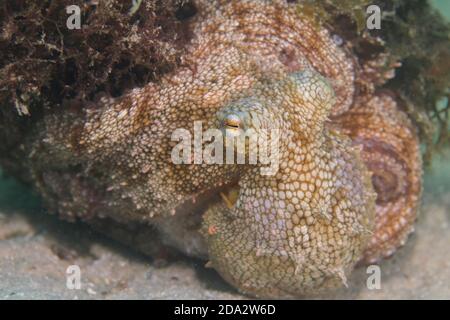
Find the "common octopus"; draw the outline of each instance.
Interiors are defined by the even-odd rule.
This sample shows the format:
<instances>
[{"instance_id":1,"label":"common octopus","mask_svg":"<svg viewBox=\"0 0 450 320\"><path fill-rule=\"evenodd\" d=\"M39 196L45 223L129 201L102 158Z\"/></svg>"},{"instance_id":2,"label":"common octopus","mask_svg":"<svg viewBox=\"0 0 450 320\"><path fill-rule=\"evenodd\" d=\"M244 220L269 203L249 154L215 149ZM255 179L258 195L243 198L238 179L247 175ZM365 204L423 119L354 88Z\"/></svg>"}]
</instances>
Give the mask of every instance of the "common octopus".
<instances>
[{"instance_id":1,"label":"common octopus","mask_svg":"<svg viewBox=\"0 0 450 320\"><path fill-rule=\"evenodd\" d=\"M390 255L405 242L412 231L420 201L422 168L419 141L415 127L400 107L400 100L393 93L377 89L393 74L382 57L363 63L352 53L352 48L336 38L328 29L302 13L301 5L275 1L200 1L192 38L181 66L158 81L136 89L117 99L103 98L101 104L47 117L42 121L47 135L35 137L30 161L34 163L34 178L41 193L66 218L79 218L100 226L107 223L150 225L163 238L163 242L190 255L203 258L229 282L242 292L259 297L281 298L320 293L346 284L347 277L356 265L375 263ZM279 169L274 175L261 175L261 164L230 165L198 163L174 164L170 155L178 142L172 139L173 131L182 127L192 133L195 121L201 121L203 128L240 129L280 129Z\"/></svg>"}]
</instances>

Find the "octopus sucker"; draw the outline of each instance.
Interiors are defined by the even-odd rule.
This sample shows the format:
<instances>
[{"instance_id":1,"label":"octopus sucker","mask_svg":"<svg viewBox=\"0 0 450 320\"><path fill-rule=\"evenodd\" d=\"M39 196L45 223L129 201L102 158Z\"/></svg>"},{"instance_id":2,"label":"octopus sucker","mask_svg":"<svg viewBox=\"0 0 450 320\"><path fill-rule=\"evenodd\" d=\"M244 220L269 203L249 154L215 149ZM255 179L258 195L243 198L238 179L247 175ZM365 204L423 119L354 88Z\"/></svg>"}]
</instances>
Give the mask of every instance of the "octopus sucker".
<instances>
[{"instance_id":1,"label":"octopus sucker","mask_svg":"<svg viewBox=\"0 0 450 320\"><path fill-rule=\"evenodd\" d=\"M389 256L405 242L413 227L420 204L422 167L418 136L414 125L402 110L401 98L379 89L391 69L383 55L360 60L349 45L337 40L332 31L302 13L301 4L289 4L283 1L250 1L197 1L199 15L192 21L193 36L182 58L183 64L159 79L116 99L104 99L94 107L72 112L45 115L23 148L29 151L28 161L34 183L50 207L67 218L83 220L109 232L108 221L113 221L115 225L150 225L165 244L192 256L208 260L224 279L246 294L266 298L295 297L326 292L345 285L357 263L373 263ZM224 133L224 145L243 138L241 130L250 128L255 136L269 131L271 144L277 142L278 166L271 174L261 174L267 167L261 163L241 164L206 163L198 160L195 146L205 147L206 143L197 141L196 128L202 132L210 128ZM185 142L195 152L187 152L184 163L174 163L172 152ZM244 141L246 157L254 149Z\"/></svg>"}]
</instances>

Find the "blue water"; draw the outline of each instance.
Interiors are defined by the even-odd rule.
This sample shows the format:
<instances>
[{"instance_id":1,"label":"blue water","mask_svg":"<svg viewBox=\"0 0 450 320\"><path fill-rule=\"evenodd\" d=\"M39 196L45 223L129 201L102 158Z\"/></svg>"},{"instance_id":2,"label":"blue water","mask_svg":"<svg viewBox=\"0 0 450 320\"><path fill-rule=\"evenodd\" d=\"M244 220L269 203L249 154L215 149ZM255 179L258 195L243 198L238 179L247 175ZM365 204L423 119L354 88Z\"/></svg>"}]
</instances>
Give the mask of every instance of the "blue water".
<instances>
[{"instance_id":1,"label":"blue water","mask_svg":"<svg viewBox=\"0 0 450 320\"><path fill-rule=\"evenodd\" d=\"M431 0L432 5L435 6L450 22L450 0Z\"/></svg>"}]
</instances>

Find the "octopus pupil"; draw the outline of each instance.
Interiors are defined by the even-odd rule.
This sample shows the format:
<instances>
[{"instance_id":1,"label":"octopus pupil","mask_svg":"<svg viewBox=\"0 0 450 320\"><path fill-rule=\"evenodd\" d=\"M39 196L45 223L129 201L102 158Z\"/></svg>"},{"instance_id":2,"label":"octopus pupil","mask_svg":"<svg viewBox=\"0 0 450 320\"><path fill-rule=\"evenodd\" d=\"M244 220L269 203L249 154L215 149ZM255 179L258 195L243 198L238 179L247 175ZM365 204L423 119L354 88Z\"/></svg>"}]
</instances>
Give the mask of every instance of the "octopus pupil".
<instances>
[{"instance_id":1,"label":"octopus pupil","mask_svg":"<svg viewBox=\"0 0 450 320\"><path fill-rule=\"evenodd\" d=\"M238 129L239 128L239 124L230 123L226 123L226 126L234 129Z\"/></svg>"}]
</instances>

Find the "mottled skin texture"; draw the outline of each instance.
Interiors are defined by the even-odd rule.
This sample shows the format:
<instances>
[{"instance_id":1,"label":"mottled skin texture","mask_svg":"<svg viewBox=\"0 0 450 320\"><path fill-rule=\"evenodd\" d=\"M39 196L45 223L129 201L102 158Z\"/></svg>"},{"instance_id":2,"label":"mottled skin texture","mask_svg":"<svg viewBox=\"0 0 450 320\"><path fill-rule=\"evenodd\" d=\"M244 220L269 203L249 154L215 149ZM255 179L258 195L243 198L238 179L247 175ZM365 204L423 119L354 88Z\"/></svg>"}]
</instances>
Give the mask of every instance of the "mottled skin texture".
<instances>
[{"instance_id":1,"label":"mottled skin texture","mask_svg":"<svg viewBox=\"0 0 450 320\"><path fill-rule=\"evenodd\" d=\"M46 132L45 136L35 135L31 141L30 165L35 183L49 204L67 218L80 218L101 227L111 222L124 225L149 224L162 236L164 242L190 255L208 258L223 277L243 292L265 297L284 297L319 292L344 284L347 276L357 262L372 262L389 255L405 241L412 228L418 208L421 184L421 161L415 129L392 97L375 89L393 72L387 71L382 55L361 66L349 47L333 40L329 31L301 14L298 6L291 6L282 2L234 1L229 4L214 2L201 3L192 42L180 68L164 77L160 81L132 91L119 99L106 99L98 105L78 111L46 116L37 132ZM220 127L220 119L230 111L239 111L242 123L257 129L276 125L282 130L280 168L275 176L262 176L257 165L173 164L170 152L178 142L170 139L175 129L184 128L193 131L194 121L202 121L203 129ZM249 121L248 115L259 115L261 122ZM226 195L238 190L237 202Z\"/></svg>"},{"instance_id":2,"label":"mottled skin texture","mask_svg":"<svg viewBox=\"0 0 450 320\"><path fill-rule=\"evenodd\" d=\"M324 128L324 122L334 102L334 92L325 80L315 72L305 71L293 74L278 82L265 83L253 93L251 107L244 101L237 101L220 112L239 116L244 130L251 128L257 132L262 129L271 130L278 128L283 136L279 147L280 157L280 170L274 175L261 175L258 165L240 174L239 186L240 190L236 205L229 209L222 203L209 209L205 216L204 226L212 266L218 270L225 278L245 292L260 296L277 297L294 296L303 293L314 293L346 283L346 276L360 257L368 241L374 215L374 195L368 171L359 158L359 150L354 148L348 138Z\"/></svg>"},{"instance_id":3,"label":"mottled skin texture","mask_svg":"<svg viewBox=\"0 0 450 320\"><path fill-rule=\"evenodd\" d=\"M371 242L365 251L363 260L367 263L375 263L383 257L388 257L393 254L398 247L405 244L408 236L412 231L421 196L421 185L422 163L420 156L419 143L412 124L404 113L399 112L394 97L384 92L380 92L379 94L362 103L337 119L343 133L347 134L356 144L361 146L362 150L361 157L371 173L373 185L377 195L376 207L377 217Z\"/></svg>"}]
</instances>

